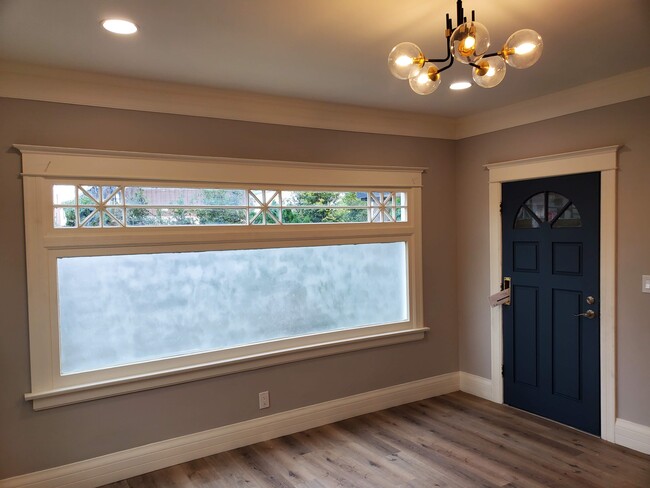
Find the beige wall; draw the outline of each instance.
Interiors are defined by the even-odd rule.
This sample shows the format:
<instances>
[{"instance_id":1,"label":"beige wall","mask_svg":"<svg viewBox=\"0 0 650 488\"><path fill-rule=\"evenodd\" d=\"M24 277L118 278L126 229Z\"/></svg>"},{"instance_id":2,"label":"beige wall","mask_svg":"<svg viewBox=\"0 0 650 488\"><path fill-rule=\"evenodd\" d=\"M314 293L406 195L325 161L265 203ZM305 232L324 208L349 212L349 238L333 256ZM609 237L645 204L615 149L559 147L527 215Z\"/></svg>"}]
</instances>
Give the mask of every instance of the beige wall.
<instances>
[{"instance_id":1,"label":"beige wall","mask_svg":"<svg viewBox=\"0 0 650 488\"><path fill-rule=\"evenodd\" d=\"M650 97L458 141L456 152L456 197L458 294L459 354L460 370L490 378L490 314L486 299L489 293L488 176L482 164L619 144L623 146L619 153L617 217L618 223L617 293L618 299L617 328L617 393L618 417L645 425L650 425L650 294L641 294L641 275L650 273Z\"/></svg>"},{"instance_id":2,"label":"beige wall","mask_svg":"<svg viewBox=\"0 0 650 488\"><path fill-rule=\"evenodd\" d=\"M650 426L650 295L640 293L641 274L650 274L650 141L648 134L649 99L620 104L456 142L311 129L6 99L0 99L0 392L0 479L257 417L257 392L267 389L272 393L272 413L457 370L490 377L490 350L488 294L488 186L484 163L623 143L619 158L618 239L618 391L619 417ZM420 342L345 354L36 412L21 398L30 388L23 217L19 154L9 147L15 143L319 162L427 166L423 195L425 321L433 332Z\"/></svg>"},{"instance_id":3,"label":"beige wall","mask_svg":"<svg viewBox=\"0 0 650 488\"><path fill-rule=\"evenodd\" d=\"M268 414L458 370L458 355L455 294L455 223L452 213L445 211L454 197L453 141L297 128L231 121L6 99L0 99L0 338L0 479L257 417L257 392L270 390L272 408L263 412ZM24 234L19 154L9 147L15 143L316 162L424 166L429 168L423 178L424 309L426 325L433 329L424 341L321 358L228 376L36 412L22 397L30 390Z\"/></svg>"}]
</instances>

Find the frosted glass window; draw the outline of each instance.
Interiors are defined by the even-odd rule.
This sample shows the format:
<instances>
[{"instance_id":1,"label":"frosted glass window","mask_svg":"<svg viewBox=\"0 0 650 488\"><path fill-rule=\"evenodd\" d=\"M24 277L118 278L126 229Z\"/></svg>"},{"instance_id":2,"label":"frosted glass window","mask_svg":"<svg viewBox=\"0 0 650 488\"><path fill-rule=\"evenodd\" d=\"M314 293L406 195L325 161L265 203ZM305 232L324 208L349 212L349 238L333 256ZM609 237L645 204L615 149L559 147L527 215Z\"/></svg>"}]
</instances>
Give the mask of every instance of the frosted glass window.
<instances>
[{"instance_id":1,"label":"frosted glass window","mask_svg":"<svg viewBox=\"0 0 650 488\"><path fill-rule=\"evenodd\" d=\"M264 249L57 258L61 374L76 373L151 360L210 351L278 339L351 328L408 321L406 242Z\"/></svg>"}]
</instances>

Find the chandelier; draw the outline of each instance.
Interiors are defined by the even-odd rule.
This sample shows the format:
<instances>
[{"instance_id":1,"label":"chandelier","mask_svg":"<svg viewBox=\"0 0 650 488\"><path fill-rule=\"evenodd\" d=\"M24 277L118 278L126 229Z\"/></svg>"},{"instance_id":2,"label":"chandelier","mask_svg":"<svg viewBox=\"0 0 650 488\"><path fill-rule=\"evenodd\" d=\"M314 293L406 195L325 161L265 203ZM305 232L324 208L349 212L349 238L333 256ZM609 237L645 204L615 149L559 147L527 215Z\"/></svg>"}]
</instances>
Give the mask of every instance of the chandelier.
<instances>
[{"instance_id":1,"label":"chandelier","mask_svg":"<svg viewBox=\"0 0 650 488\"><path fill-rule=\"evenodd\" d=\"M475 83L484 88L491 88L496 86L504 79L507 65L519 69L527 68L535 64L542 54L543 44L541 36L532 29L522 29L511 35L499 52L487 53L490 43L489 34L485 26L475 20L475 14L473 10L469 23L464 15L462 0L457 0L457 27L453 29L450 14L446 15L445 35L447 42L447 54L445 58L437 59L428 59L416 44L409 42L402 42L393 48L388 57L388 64L390 72L399 79L408 80L411 88L417 94L428 95L437 89L441 82L441 73L451 67L455 61L472 66L472 77ZM448 63L442 67L438 67L435 63Z\"/></svg>"}]
</instances>

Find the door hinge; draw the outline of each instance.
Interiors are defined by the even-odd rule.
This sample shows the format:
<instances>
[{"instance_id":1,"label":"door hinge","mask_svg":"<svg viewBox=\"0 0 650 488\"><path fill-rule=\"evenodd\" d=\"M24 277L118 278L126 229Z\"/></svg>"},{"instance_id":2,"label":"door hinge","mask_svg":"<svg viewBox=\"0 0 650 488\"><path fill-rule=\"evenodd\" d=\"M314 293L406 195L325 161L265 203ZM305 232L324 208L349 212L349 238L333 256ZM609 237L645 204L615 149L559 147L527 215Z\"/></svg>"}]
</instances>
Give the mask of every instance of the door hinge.
<instances>
[{"instance_id":1,"label":"door hinge","mask_svg":"<svg viewBox=\"0 0 650 488\"><path fill-rule=\"evenodd\" d=\"M501 367L501 376L504 377L504 364L502 364Z\"/></svg>"},{"instance_id":2,"label":"door hinge","mask_svg":"<svg viewBox=\"0 0 650 488\"><path fill-rule=\"evenodd\" d=\"M502 202L500 202L499 205L499 211L502 215Z\"/></svg>"}]
</instances>

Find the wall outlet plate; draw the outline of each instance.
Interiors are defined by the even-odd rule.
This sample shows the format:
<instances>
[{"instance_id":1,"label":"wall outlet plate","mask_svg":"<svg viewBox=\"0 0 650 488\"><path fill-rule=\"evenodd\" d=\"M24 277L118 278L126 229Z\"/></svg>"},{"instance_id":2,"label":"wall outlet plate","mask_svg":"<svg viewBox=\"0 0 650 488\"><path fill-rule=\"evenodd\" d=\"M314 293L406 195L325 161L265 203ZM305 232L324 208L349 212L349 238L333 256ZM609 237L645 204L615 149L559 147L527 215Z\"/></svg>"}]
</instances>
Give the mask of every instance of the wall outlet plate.
<instances>
[{"instance_id":1,"label":"wall outlet plate","mask_svg":"<svg viewBox=\"0 0 650 488\"><path fill-rule=\"evenodd\" d=\"M270 404L269 391L259 392L259 409L262 409L269 408Z\"/></svg>"},{"instance_id":2,"label":"wall outlet plate","mask_svg":"<svg viewBox=\"0 0 650 488\"><path fill-rule=\"evenodd\" d=\"M643 275L642 278L642 292L645 293L650 293L650 275Z\"/></svg>"}]
</instances>

